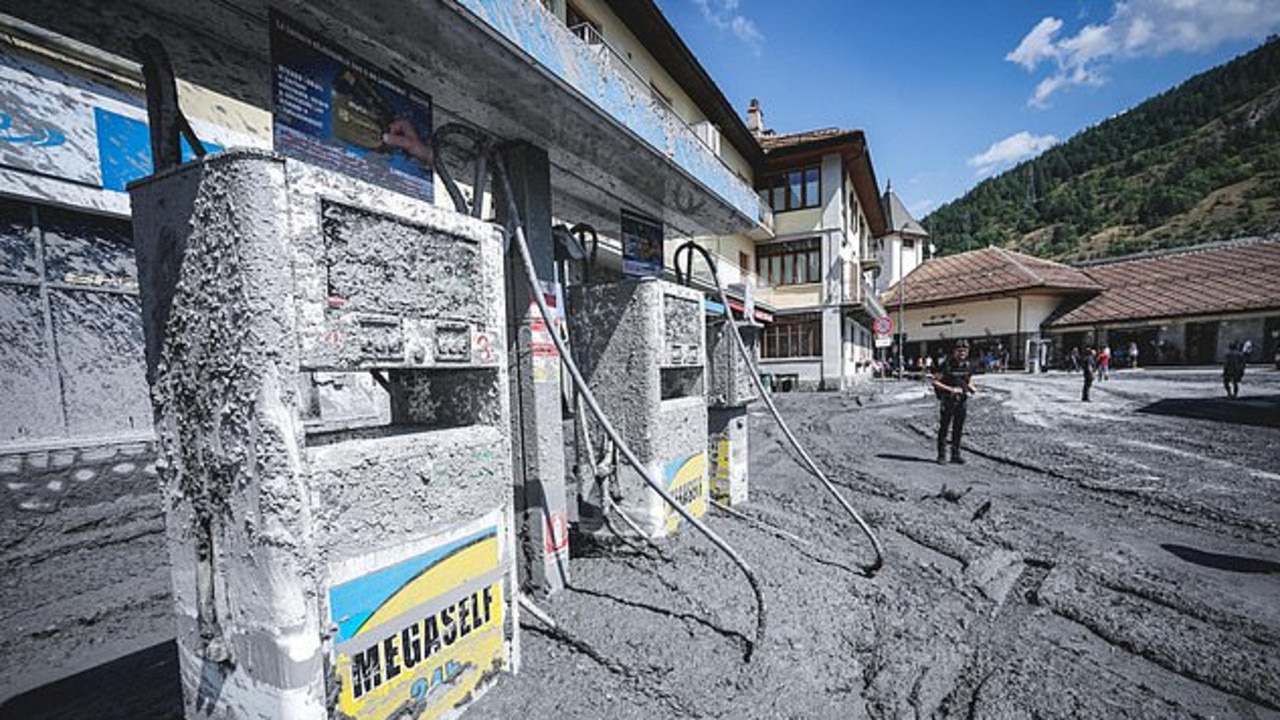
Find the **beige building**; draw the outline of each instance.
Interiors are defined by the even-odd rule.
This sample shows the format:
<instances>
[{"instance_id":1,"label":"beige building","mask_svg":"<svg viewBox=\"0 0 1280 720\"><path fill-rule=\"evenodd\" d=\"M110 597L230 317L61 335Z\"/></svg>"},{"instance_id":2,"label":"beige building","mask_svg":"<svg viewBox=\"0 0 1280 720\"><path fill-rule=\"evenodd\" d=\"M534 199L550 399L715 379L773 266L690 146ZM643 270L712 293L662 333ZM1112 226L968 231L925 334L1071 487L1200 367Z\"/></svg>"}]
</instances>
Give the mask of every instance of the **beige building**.
<instances>
[{"instance_id":1,"label":"beige building","mask_svg":"<svg viewBox=\"0 0 1280 720\"><path fill-rule=\"evenodd\" d=\"M1081 269L1105 289L1078 306L1065 307L1043 327L1058 354L1075 347L1109 344L1123 364L1131 342L1138 347L1138 365L1213 365L1221 362L1231 342L1252 348L1250 362L1272 364L1280 343L1280 236L1275 235L1164 251L1082 265Z\"/></svg>"},{"instance_id":2,"label":"beige building","mask_svg":"<svg viewBox=\"0 0 1280 720\"><path fill-rule=\"evenodd\" d=\"M860 130L831 129L780 135L765 128L759 103L753 100L746 125L758 138L765 154L764 168L755 178L762 204L773 209L774 237L754 242L754 270L760 287L758 296L776 310L775 321L764 329L761 344L762 372L772 375L778 388L842 389L869 375L874 349L870 323L884 312L876 300L872 278L875 262L875 240L885 234L887 225L865 136Z\"/></svg>"},{"instance_id":3,"label":"beige building","mask_svg":"<svg viewBox=\"0 0 1280 720\"><path fill-rule=\"evenodd\" d=\"M1138 350L1137 365L1210 365L1220 363L1230 343L1250 344L1253 362L1273 362L1280 340L1280 235L1216 243L1070 266L994 247L928 260L880 298L894 312L902 299L906 362L943 353L958 338L969 340L974 358L1008 348L1012 365L1063 366L1071 349L1110 345L1117 366L1127 366L1131 346Z\"/></svg>"},{"instance_id":4,"label":"beige building","mask_svg":"<svg viewBox=\"0 0 1280 720\"><path fill-rule=\"evenodd\" d=\"M1100 293L1104 287L1079 269L1000 248L990 247L926 261L880 297L883 303L892 309L903 308L899 330L905 334L903 354L909 367L925 357L944 355L956 340L964 338L971 344L971 358L980 359L989 354L998 358L1006 350L1011 364L1019 365L1039 353L1045 339L1043 327L1065 303L1077 303Z\"/></svg>"},{"instance_id":5,"label":"beige building","mask_svg":"<svg viewBox=\"0 0 1280 720\"><path fill-rule=\"evenodd\" d=\"M927 230L916 220L893 189L891 182L883 195L882 203L888 224L888 232L884 237L876 239L875 266L875 288L878 295L883 293L922 264L926 258L926 250L930 250L927 256L932 257L932 248ZM891 314L894 308L888 308Z\"/></svg>"}]
</instances>

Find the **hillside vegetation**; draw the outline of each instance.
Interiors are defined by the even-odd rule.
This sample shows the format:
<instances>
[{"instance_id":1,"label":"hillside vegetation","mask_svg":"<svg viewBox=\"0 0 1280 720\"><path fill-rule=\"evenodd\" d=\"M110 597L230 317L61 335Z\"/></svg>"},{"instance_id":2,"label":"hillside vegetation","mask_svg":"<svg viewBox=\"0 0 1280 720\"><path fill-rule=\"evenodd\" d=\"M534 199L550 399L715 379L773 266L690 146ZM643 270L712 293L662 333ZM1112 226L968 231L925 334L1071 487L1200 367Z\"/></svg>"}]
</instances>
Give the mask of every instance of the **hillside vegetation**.
<instances>
[{"instance_id":1,"label":"hillside vegetation","mask_svg":"<svg viewBox=\"0 0 1280 720\"><path fill-rule=\"evenodd\" d=\"M963 197L939 208L922 220L943 255L993 245L1060 260L1106 257L1271 232L1280 229L1280 39L1273 37L1258 48L1083 132L1038 156L980 184Z\"/></svg>"}]
</instances>

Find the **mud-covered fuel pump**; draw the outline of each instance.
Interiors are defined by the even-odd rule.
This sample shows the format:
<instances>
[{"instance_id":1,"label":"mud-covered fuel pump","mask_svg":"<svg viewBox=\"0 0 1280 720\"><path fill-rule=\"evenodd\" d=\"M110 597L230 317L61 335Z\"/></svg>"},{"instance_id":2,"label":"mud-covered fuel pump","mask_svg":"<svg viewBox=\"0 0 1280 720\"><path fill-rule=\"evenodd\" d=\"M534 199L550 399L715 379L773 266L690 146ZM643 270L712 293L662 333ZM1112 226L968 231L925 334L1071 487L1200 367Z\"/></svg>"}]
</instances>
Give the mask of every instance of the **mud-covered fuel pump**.
<instances>
[{"instance_id":1,"label":"mud-covered fuel pump","mask_svg":"<svg viewBox=\"0 0 1280 720\"><path fill-rule=\"evenodd\" d=\"M491 224L271 153L235 149L158 173L131 186L149 373L154 399L179 651L187 717L362 718L453 714L518 663L518 650L501 230ZM320 371L372 372L389 397L391 422L313 434L304 430L305 396L298 388L298 375Z\"/></svg>"},{"instance_id":2,"label":"mud-covered fuel pump","mask_svg":"<svg viewBox=\"0 0 1280 720\"><path fill-rule=\"evenodd\" d=\"M673 513L706 537L741 569L751 587L757 606L756 631L744 654L747 661L763 641L767 620L767 609L758 577L742 557L705 523L650 470L651 463L641 458L615 426L599 401L559 333L549 334L564 367L602 434L636 475ZM686 397L696 391L698 404L702 404L703 322L701 295L684 288L654 281L636 285L648 288L641 292L664 295L662 288L670 288L674 303L690 303L671 307L680 320L661 330L671 354L665 356L671 369L679 371L665 379L659 374L656 390L658 400L665 393L673 397ZM504 160L492 141L471 143L472 152L485 158L472 157L478 189L487 169L492 170L499 191L506 203L507 229L511 236L512 250L518 257L538 311L547 326L555 326L555 317L537 286L537 272L525 236L526 230L517 207L511 181ZM474 208L446 173L439 173L449 186L447 190L461 213ZM437 138L454 133L475 136L481 133L471 128L454 128L447 124L436 131ZM695 425L697 453L705 455L705 409L700 427ZM440 145L433 142L435 167L444 166ZM659 306L652 297L644 305L649 313L656 313ZM664 530L669 522L664 510L661 516ZM662 308L666 311L665 300L659 300Z\"/></svg>"},{"instance_id":3,"label":"mud-covered fuel pump","mask_svg":"<svg viewBox=\"0 0 1280 720\"><path fill-rule=\"evenodd\" d=\"M709 490L712 502L730 506L747 503L749 494L749 451L748 406L760 398L750 377L756 368L748 360L757 355L761 328L752 318L752 305L749 298L744 306L743 320L735 320L729 307L722 307L723 313L708 313L706 318L708 353L708 387L706 395L708 407ZM747 348L746 355L739 352L733 337L735 331ZM683 273L676 267L678 281L684 281Z\"/></svg>"},{"instance_id":4,"label":"mud-covered fuel pump","mask_svg":"<svg viewBox=\"0 0 1280 720\"><path fill-rule=\"evenodd\" d=\"M735 324L730 323L730 335L738 349L743 362L750 370L747 374L758 391L760 397L784 434L801 459L802 466L816 478L836 500L856 524L870 542L875 556L873 562L862 565L865 572L874 573L882 567L884 558L883 549L879 541L867 523L841 494L796 438L774 404L769 393L764 387L751 352ZM679 281L684 282L692 277L692 256L696 253L702 257L710 273L726 315L730 314L728 297L719 277L716 265L707 249L690 240L677 248L673 261ZM684 271L679 268L682 256L685 261Z\"/></svg>"}]
</instances>

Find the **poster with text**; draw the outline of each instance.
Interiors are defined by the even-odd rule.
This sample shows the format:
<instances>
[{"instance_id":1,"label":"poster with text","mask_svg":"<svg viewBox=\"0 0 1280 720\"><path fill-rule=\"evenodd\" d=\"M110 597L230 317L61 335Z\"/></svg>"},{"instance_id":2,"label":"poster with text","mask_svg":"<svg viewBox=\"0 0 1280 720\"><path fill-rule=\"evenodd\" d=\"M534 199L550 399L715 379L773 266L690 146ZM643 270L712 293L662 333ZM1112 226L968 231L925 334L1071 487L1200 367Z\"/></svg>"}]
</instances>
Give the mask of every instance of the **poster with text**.
<instances>
[{"instance_id":1,"label":"poster with text","mask_svg":"<svg viewBox=\"0 0 1280 720\"><path fill-rule=\"evenodd\" d=\"M621 214L621 239L623 255L623 274L629 277L661 277L663 265L663 230L661 221L624 210Z\"/></svg>"},{"instance_id":2,"label":"poster with text","mask_svg":"<svg viewBox=\"0 0 1280 720\"><path fill-rule=\"evenodd\" d=\"M402 81L342 51L274 10L270 15L270 35L273 76L274 149L282 154L430 202L433 197L432 170L401 149L389 147L383 140L384 133L412 133L425 143L432 133L432 108L430 96L412 89Z\"/></svg>"}]
</instances>

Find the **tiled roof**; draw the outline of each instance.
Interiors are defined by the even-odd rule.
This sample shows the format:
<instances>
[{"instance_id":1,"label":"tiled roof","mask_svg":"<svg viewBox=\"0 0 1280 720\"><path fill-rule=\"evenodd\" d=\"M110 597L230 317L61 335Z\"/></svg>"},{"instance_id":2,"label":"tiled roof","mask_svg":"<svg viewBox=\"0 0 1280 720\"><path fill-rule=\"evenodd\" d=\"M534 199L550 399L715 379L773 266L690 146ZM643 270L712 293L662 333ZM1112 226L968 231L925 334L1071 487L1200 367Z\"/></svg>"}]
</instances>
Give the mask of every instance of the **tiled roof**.
<instances>
[{"instance_id":1,"label":"tiled roof","mask_svg":"<svg viewBox=\"0 0 1280 720\"><path fill-rule=\"evenodd\" d=\"M908 274L905 280L890 288L880 299L886 306L898 304L899 286L906 285L904 303L909 305L941 302L1034 290L1042 290L1093 293L1101 291L1103 287L1080 270L1063 264L995 247L987 248L929 260Z\"/></svg>"},{"instance_id":2,"label":"tiled roof","mask_svg":"<svg viewBox=\"0 0 1280 720\"><path fill-rule=\"evenodd\" d=\"M858 131L854 130L844 130L837 128L828 128L824 129L781 135L767 133L758 136L759 143L766 152L794 147L821 140L828 140L843 135L848 135L851 140L856 138Z\"/></svg>"},{"instance_id":3,"label":"tiled roof","mask_svg":"<svg viewBox=\"0 0 1280 720\"><path fill-rule=\"evenodd\" d=\"M1106 288L1103 292L1051 322L1051 326L1091 325L1109 322L1173 317L1280 307L1280 235L1262 238L1203 246L1088 266L1081 269Z\"/></svg>"}]
</instances>

